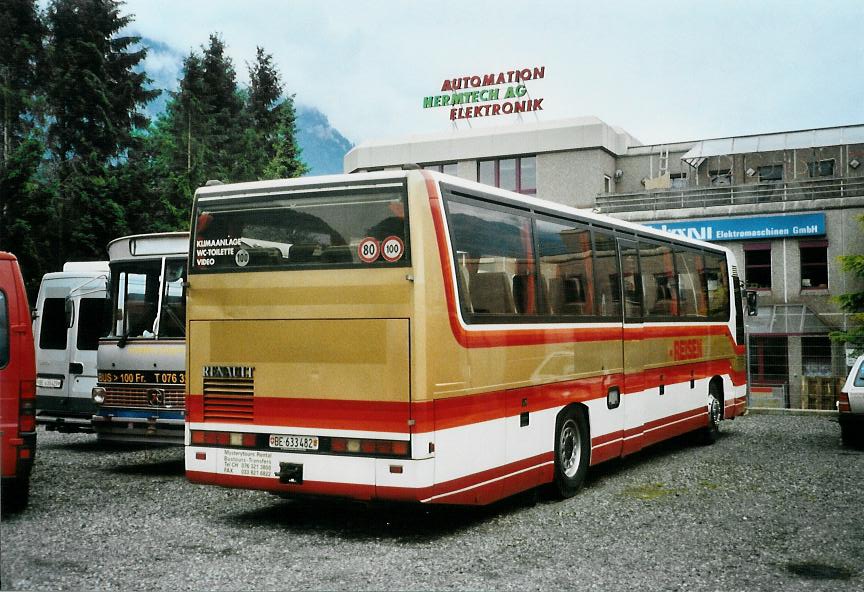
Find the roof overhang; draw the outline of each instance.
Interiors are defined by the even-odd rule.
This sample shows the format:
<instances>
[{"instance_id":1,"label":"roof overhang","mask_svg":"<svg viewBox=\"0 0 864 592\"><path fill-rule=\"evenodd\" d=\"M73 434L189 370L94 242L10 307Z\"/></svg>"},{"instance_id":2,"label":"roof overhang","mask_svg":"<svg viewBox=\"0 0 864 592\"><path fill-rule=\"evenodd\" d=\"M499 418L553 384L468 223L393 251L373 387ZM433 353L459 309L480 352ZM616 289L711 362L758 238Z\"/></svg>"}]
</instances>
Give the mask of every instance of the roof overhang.
<instances>
[{"instance_id":1,"label":"roof overhang","mask_svg":"<svg viewBox=\"0 0 864 592\"><path fill-rule=\"evenodd\" d=\"M681 159L693 168L697 168L709 157L739 154L804 149L864 143L864 125L849 126L767 134L703 140L696 143Z\"/></svg>"},{"instance_id":2,"label":"roof overhang","mask_svg":"<svg viewBox=\"0 0 864 592\"><path fill-rule=\"evenodd\" d=\"M750 335L774 335L778 336L793 335L825 335L834 330L825 323L822 318L807 306L802 304L779 304L779 305L758 306L758 315L746 317L747 328Z\"/></svg>"}]
</instances>

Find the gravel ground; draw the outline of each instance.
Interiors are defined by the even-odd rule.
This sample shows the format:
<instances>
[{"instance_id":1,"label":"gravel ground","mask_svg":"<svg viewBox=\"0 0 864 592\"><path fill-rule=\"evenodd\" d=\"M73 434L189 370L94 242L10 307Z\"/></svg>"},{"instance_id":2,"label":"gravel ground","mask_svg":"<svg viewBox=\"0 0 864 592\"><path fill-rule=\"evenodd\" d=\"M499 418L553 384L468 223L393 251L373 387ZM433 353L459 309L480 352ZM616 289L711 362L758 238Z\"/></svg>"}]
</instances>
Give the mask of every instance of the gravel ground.
<instances>
[{"instance_id":1,"label":"gravel ground","mask_svg":"<svg viewBox=\"0 0 864 592\"><path fill-rule=\"evenodd\" d=\"M748 416L724 424L722 437L714 446L698 447L681 438L593 469L585 488L570 501L537 503L534 495L523 495L488 508L451 509L410 506L370 506L340 502L287 501L262 493L194 485L184 481L181 449L107 448L97 444L93 435L64 435L40 431L30 507L22 514L3 518L0 528L0 585L4 589L267 590L276 589L351 590L558 590L864 590L864 452L841 448L837 421L823 416Z\"/></svg>"}]
</instances>

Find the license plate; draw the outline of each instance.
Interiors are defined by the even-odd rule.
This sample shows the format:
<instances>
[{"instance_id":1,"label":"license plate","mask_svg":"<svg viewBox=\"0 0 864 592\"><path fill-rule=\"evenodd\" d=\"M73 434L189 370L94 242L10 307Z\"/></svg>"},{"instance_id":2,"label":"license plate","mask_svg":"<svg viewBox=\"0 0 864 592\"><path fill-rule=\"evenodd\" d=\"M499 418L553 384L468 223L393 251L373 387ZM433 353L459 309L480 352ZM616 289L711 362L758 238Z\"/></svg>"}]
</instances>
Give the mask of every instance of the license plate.
<instances>
[{"instance_id":1,"label":"license plate","mask_svg":"<svg viewBox=\"0 0 864 592\"><path fill-rule=\"evenodd\" d=\"M314 450L318 450L319 446L319 438L315 436L289 435L281 435L271 434L269 437L269 447L287 450L301 450L305 451Z\"/></svg>"}]
</instances>

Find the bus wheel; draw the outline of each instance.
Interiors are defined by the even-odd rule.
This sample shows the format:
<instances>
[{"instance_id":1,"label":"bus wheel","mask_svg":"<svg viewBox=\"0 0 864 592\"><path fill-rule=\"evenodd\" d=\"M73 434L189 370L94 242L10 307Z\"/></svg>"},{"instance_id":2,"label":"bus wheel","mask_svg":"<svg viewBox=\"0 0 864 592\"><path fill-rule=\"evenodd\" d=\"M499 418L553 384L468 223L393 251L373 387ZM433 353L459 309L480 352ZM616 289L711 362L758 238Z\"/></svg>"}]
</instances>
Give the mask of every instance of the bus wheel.
<instances>
[{"instance_id":1,"label":"bus wheel","mask_svg":"<svg viewBox=\"0 0 864 592\"><path fill-rule=\"evenodd\" d=\"M583 483L588 467L590 451L589 431L585 416L579 409L571 407L564 410L559 416L556 422L555 447L555 472L553 493L560 498L568 498L573 496Z\"/></svg>"},{"instance_id":2,"label":"bus wheel","mask_svg":"<svg viewBox=\"0 0 864 592\"><path fill-rule=\"evenodd\" d=\"M723 417L723 409L722 396L719 387L715 381L709 384L708 401L708 426L699 431L699 442L704 445L709 445L714 443L718 439L720 430L720 423Z\"/></svg>"}]
</instances>

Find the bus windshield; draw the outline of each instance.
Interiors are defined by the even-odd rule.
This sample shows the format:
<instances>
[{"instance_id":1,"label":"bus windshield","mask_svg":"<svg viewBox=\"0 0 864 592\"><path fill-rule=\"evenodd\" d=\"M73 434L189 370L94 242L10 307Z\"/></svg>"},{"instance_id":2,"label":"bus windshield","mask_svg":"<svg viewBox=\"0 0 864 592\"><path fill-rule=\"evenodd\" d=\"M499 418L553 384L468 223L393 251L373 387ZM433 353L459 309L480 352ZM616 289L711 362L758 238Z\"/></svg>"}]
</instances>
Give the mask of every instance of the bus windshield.
<instances>
[{"instance_id":1,"label":"bus windshield","mask_svg":"<svg viewBox=\"0 0 864 592\"><path fill-rule=\"evenodd\" d=\"M112 265L112 291L117 310L116 321L112 327L112 336L119 337L146 338L181 338L185 336L185 302L184 285L186 264L185 259L158 259ZM164 282L162 277L164 263Z\"/></svg>"},{"instance_id":2,"label":"bus windshield","mask_svg":"<svg viewBox=\"0 0 864 592\"><path fill-rule=\"evenodd\" d=\"M196 233L194 239L193 272L246 270L405 266L409 259L405 190L388 189L344 194L301 197L286 195L263 198L259 201L221 204L199 204L196 213Z\"/></svg>"}]
</instances>

